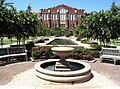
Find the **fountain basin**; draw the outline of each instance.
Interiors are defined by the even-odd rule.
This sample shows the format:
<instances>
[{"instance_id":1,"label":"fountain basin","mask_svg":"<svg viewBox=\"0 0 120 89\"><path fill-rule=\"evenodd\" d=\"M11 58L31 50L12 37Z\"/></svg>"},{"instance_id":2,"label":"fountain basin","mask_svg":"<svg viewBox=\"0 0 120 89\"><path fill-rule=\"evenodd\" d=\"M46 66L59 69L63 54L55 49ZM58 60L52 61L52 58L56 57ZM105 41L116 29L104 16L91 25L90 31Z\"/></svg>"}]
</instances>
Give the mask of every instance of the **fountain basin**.
<instances>
[{"instance_id":1,"label":"fountain basin","mask_svg":"<svg viewBox=\"0 0 120 89\"><path fill-rule=\"evenodd\" d=\"M89 80L91 77L91 69L90 65L84 62L83 62L76 60L70 60L72 59L66 60L70 63L76 64L77 63L78 65L82 65L83 67L83 68L79 70L78 68L78 70L68 71L62 71L64 72L58 71L54 71L46 69L42 66L45 64L46 66L46 62L48 64L53 64L59 61L59 59L51 59L49 60L48 60L36 63L34 67L36 71L35 72L36 76L43 79L50 81L57 82L65 83L66 82L73 82L77 81L81 82Z\"/></svg>"}]
</instances>

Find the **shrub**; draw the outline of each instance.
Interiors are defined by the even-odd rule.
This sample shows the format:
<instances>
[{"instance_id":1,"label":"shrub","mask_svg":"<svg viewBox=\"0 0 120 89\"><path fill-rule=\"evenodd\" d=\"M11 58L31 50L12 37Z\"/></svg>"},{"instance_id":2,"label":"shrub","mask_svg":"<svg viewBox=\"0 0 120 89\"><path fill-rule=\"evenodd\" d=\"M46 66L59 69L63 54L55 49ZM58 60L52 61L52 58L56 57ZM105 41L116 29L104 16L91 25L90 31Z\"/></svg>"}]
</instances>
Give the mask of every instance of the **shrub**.
<instances>
[{"instance_id":1,"label":"shrub","mask_svg":"<svg viewBox=\"0 0 120 89\"><path fill-rule=\"evenodd\" d=\"M116 46L107 45L104 47L111 48L116 48Z\"/></svg>"},{"instance_id":2,"label":"shrub","mask_svg":"<svg viewBox=\"0 0 120 89\"><path fill-rule=\"evenodd\" d=\"M100 54L100 51L94 51L93 58L99 58Z\"/></svg>"},{"instance_id":3,"label":"shrub","mask_svg":"<svg viewBox=\"0 0 120 89\"><path fill-rule=\"evenodd\" d=\"M81 43L86 43L84 44L88 43L88 40L81 40Z\"/></svg>"},{"instance_id":4,"label":"shrub","mask_svg":"<svg viewBox=\"0 0 120 89\"><path fill-rule=\"evenodd\" d=\"M79 53L84 51L85 50L84 47L77 47L79 48L74 48L74 52L75 52Z\"/></svg>"},{"instance_id":5,"label":"shrub","mask_svg":"<svg viewBox=\"0 0 120 89\"><path fill-rule=\"evenodd\" d=\"M99 58L99 51L89 49L79 48L75 48L75 49L73 53L73 58L78 59L88 60L92 60L94 58Z\"/></svg>"},{"instance_id":6,"label":"shrub","mask_svg":"<svg viewBox=\"0 0 120 89\"><path fill-rule=\"evenodd\" d=\"M81 40L81 37L79 36L78 35L76 40L79 41Z\"/></svg>"},{"instance_id":7,"label":"shrub","mask_svg":"<svg viewBox=\"0 0 120 89\"><path fill-rule=\"evenodd\" d=\"M73 56L74 59L80 59L80 57L79 53L74 53Z\"/></svg>"},{"instance_id":8,"label":"shrub","mask_svg":"<svg viewBox=\"0 0 120 89\"><path fill-rule=\"evenodd\" d=\"M61 34L61 29L59 28L54 28L52 31L52 35L55 36L60 36Z\"/></svg>"},{"instance_id":9,"label":"shrub","mask_svg":"<svg viewBox=\"0 0 120 89\"><path fill-rule=\"evenodd\" d=\"M71 36L70 35L70 31L67 29L64 30L64 35L67 37Z\"/></svg>"},{"instance_id":10,"label":"shrub","mask_svg":"<svg viewBox=\"0 0 120 89\"><path fill-rule=\"evenodd\" d=\"M44 39L40 39L35 42L37 43L44 43Z\"/></svg>"},{"instance_id":11,"label":"shrub","mask_svg":"<svg viewBox=\"0 0 120 89\"><path fill-rule=\"evenodd\" d=\"M67 58L82 59L86 60L90 60L94 58L98 58L99 56L99 51L94 51L89 49L85 49L82 47L75 47L75 49L73 53L69 56ZM51 47L49 46L45 46L47 47L44 46L42 47L34 47L32 50L32 57L37 58L43 59L47 59L52 58L50 59L55 58L59 58L59 57L54 55L51 50Z\"/></svg>"},{"instance_id":12,"label":"shrub","mask_svg":"<svg viewBox=\"0 0 120 89\"><path fill-rule=\"evenodd\" d=\"M91 43L91 47L95 48L95 49L100 51L103 46L104 45L92 44Z\"/></svg>"},{"instance_id":13,"label":"shrub","mask_svg":"<svg viewBox=\"0 0 120 89\"><path fill-rule=\"evenodd\" d=\"M99 45L96 43L97 44L92 43L91 46L92 47L99 51L101 51L102 47L112 48L116 48L116 46L112 46L108 45L104 46L103 45Z\"/></svg>"},{"instance_id":14,"label":"shrub","mask_svg":"<svg viewBox=\"0 0 120 89\"><path fill-rule=\"evenodd\" d=\"M46 59L49 58L53 58L54 54L52 53L51 48L50 46L43 46L41 47L33 47L32 50L32 57L37 58L42 58Z\"/></svg>"},{"instance_id":15,"label":"shrub","mask_svg":"<svg viewBox=\"0 0 120 89\"><path fill-rule=\"evenodd\" d=\"M27 55L29 59L32 55L31 56L32 48L33 47L35 46L33 41L27 41L27 43L25 44L27 52Z\"/></svg>"}]
</instances>

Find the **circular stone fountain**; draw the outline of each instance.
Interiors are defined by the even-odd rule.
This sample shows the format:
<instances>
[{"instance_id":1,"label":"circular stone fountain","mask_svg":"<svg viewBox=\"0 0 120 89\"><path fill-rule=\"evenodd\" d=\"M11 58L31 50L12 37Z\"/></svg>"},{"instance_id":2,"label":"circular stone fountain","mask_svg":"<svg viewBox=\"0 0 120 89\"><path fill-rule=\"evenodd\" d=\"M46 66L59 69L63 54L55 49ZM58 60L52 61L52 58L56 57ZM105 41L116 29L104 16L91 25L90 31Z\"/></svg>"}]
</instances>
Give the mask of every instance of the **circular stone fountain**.
<instances>
[{"instance_id":1,"label":"circular stone fountain","mask_svg":"<svg viewBox=\"0 0 120 89\"><path fill-rule=\"evenodd\" d=\"M65 57L70 55L73 52L74 48L70 47L55 47L51 48L51 49L55 55L60 56L60 59L51 59L44 61L36 63L34 67L36 71L35 72L36 76L43 79L55 82L63 82L61 83L68 82L73 82L77 81L82 82L89 80L91 77L91 68L89 64L82 62L81 62L78 60L67 59L66 61Z\"/></svg>"}]
</instances>

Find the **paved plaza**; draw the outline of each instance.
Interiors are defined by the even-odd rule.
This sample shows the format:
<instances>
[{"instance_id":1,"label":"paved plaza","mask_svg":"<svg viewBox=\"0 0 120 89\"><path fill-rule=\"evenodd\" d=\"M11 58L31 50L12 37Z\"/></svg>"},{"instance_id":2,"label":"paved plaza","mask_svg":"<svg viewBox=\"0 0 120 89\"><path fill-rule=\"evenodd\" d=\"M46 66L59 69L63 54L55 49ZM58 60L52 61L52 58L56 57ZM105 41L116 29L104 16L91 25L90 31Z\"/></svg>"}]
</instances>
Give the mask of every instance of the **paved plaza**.
<instances>
[{"instance_id":1,"label":"paved plaza","mask_svg":"<svg viewBox=\"0 0 120 89\"><path fill-rule=\"evenodd\" d=\"M98 63L100 62L92 63L88 63L90 64L92 68L92 72L93 76L90 80L82 83L77 82L73 83L57 83L44 80L39 78L35 76L34 71L34 64L37 62L24 62L22 63L18 63L10 64L5 66L1 66L0 69L0 85L1 83L0 89L29 89L27 88L32 89L64 89L120 89L120 84L119 79L120 79L119 75L114 75L120 73L120 67L119 65L115 65L106 63ZM117 72L116 68L117 70L118 68L118 73ZM8 74L5 74L6 73Z\"/></svg>"}]
</instances>

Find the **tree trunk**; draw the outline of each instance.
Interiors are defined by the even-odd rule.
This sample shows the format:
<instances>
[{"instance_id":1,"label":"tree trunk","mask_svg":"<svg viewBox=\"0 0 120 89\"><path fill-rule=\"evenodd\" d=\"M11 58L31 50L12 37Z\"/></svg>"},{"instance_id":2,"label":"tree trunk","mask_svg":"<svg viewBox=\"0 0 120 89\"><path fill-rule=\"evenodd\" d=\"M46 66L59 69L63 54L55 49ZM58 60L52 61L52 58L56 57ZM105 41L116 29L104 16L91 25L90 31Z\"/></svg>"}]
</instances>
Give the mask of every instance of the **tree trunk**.
<instances>
[{"instance_id":1,"label":"tree trunk","mask_svg":"<svg viewBox=\"0 0 120 89\"><path fill-rule=\"evenodd\" d=\"M1 39L1 46L3 49L3 37L1 37L0 41Z\"/></svg>"},{"instance_id":2,"label":"tree trunk","mask_svg":"<svg viewBox=\"0 0 120 89\"><path fill-rule=\"evenodd\" d=\"M12 45L13 42L12 37L10 39Z\"/></svg>"}]
</instances>

